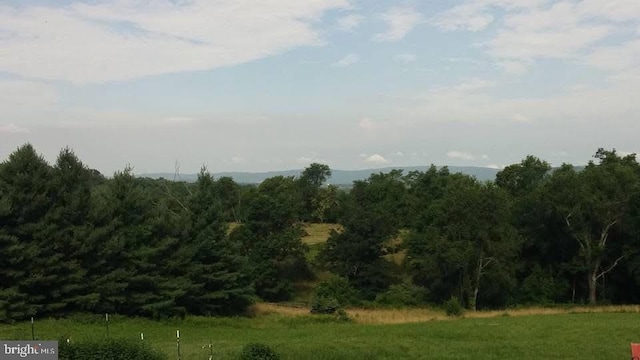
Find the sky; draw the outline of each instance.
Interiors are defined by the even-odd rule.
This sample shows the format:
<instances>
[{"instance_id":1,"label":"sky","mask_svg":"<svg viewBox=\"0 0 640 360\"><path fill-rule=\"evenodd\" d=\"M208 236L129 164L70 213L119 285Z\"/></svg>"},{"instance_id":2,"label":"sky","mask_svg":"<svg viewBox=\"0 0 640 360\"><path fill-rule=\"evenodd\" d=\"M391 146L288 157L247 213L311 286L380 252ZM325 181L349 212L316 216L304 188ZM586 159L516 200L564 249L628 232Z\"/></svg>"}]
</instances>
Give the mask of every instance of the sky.
<instances>
[{"instance_id":1,"label":"sky","mask_svg":"<svg viewBox=\"0 0 640 360\"><path fill-rule=\"evenodd\" d=\"M29 142L52 163L61 149L69 145L84 163L108 175L130 164L136 173L169 172L195 173L204 165L212 172L301 169L316 161L337 170L429 165L504 167L532 154L557 166L563 163L586 164L600 146L624 154L640 152L640 0L416 0L412 1L354 0L1 0L0 13L0 159L4 159L20 145Z\"/></svg>"}]
</instances>

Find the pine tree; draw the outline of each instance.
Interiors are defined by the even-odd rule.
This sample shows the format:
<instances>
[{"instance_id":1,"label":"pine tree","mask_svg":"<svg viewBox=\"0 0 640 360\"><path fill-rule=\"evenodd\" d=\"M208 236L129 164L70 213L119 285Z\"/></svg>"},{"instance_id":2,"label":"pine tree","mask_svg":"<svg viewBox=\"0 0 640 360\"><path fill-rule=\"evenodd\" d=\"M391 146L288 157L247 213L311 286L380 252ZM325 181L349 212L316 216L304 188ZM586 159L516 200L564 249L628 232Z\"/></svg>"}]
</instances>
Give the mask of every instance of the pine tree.
<instances>
[{"instance_id":1,"label":"pine tree","mask_svg":"<svg viewBox=\"0 0 640 360\"><path fill-rule=\"evenodd\" d=\"M47 269L60 259L53 254L48 253L42 247L48 240L47 229L43 220L52 206L51 193L51 168L29 143L22 146L10 155L8 160L0 165L0 219L1 223L0 240L0 247L4 250L0 267L4 278L0 285L0 311L6 319L25 319L43 310L42 305L48 294L46 289L40 286L48 281Z\"/></svg>"},{"instance_id":2,"label":"pine tree","mask_svg":"<svg viewBox=\"0 0 640 360\"><path fill-rule=\"evenodd\" d=\"M238 250L229 240L226 235L227 227L221 205L222 201L216 188L216 182L204 167L199 174L195 189L189 202L192 222L188 241L181 245L189 259L186 274L188 287L181 300L188 312L196 314L217 315L237 314L245 311L251 300L253 293L250 279L247 273L246 259L241 256Z\"/></svg>"}]
</instances>

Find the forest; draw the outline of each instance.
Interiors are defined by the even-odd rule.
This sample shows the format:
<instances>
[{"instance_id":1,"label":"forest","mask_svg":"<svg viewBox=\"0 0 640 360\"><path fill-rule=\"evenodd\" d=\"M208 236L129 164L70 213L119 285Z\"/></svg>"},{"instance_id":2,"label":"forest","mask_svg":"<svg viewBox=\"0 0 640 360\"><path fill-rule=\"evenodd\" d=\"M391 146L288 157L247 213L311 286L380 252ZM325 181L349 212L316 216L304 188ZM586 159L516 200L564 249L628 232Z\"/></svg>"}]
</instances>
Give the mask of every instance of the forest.
<instances>
[{"instance_id":1,"label":"forest","mask_svg":"<svg viewBox=\"0 0 640 360\"><path fill-rule=\"evenodd\" d=\"M36 317L61 317L76 313L108 313L155 318L243 314L256 301L281 302L292 301L298 282L314 283L308 301L319 310L350 306L440 306L453 300L469 310L556 304L640 304L640 167L634 154L622 155L613 150L598 149L587 166L562 165L556 168L532 155L500 171L494 181L483 182L466 175L433 166L427 171L378 173L345 189L326 184L332 173L328 165L312 163L298 177L272 177L257 185L242 185L227 177L215 178L203 167L195 183L136 177L129 166L108 177L84 164L71 148L62 149L54 164L49 164L31 144L24 144L0 164L0 322L11 322ZM314 250L301 241L304 223L337 223L340 228Z\"/></svg>"}]
</instances>

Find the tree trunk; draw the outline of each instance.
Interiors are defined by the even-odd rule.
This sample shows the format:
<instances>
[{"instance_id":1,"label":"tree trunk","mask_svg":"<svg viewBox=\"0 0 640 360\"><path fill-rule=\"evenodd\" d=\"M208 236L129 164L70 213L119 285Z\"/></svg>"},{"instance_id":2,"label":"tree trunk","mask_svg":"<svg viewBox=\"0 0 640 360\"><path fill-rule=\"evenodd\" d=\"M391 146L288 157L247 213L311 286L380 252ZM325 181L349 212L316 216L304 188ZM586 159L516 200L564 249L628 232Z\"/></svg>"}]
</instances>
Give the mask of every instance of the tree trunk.
<instances>
[{"instance_id":1,"label":"tree trunk","mask_svg":"<svg viewBox=\"0 0 640 360\"><path fill-rule=\"evenodd\" d=\"M475 280L473 286L474 286L472 295L470 297L469 306L472 311L477 311L477 299L479 291L479 286L483 270L483 262L484 260L482 251L481 250L478 262L478 266Z\"/></svg>"},{"instance_id":2,"label":"tree trunk","mask_svg":"<svg viewBox=\"0 0 640 360\"><path fill-rule=\"evenodd\" d=\"M597 301L597 269L593 269L589 275L588 274L589 294L589 304L592 305L596 305Z\"/></svg>"},{"instance_id":3,"label":"tree trunk","mask_svg":"<svg viewBox=\"0 0 640 360\"><path fill-rule=\"evenodd\" d=\"M472 311L476 311L477 309L477 305L476 307L477 302L477 298L479 290L479 288L477 284L476 283L475 289L474 287L473 293L469 301L470 308Z\"/></svg>"}]
</instances>

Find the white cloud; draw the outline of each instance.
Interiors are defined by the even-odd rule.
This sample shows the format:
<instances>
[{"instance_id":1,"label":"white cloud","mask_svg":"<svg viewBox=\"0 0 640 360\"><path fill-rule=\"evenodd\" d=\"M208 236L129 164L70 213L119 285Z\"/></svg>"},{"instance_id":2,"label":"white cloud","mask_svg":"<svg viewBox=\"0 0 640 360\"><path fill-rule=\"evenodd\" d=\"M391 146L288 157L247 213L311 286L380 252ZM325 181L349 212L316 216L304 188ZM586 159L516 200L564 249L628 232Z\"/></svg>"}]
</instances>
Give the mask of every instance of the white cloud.
<instances>
[{"instance_id":1,"label":"white cloud","mask_svg":"<svg viewBox=\"0 0 640 360\"><path fill-rule=\"evenodd\" d=\"M494 19L493 15L483 12L483 9L472 3L468 3L454 7L442 13L438 14L430 19L429 23L438 28L445 31L465 30L472 31L478 31L482 30L492 23Z\"/></svg>"},{"instance_id":2,"label":"white cloud","mask_svg":"<svg viewBox=\"0 0 640 360\"><path fill-rule=\"evenodd\" d=\"M319 0L309 1L287 0L267 2L258 2L250 0L221 0L213 2L204 0L178 1L161 0L152 2L132 0L121 0L110 2L74 3L52 7L26 5L16 8L0 5L0 48L4 50L0 60L0 71L16 74L31 78L62 80L79 84L126 80L147 76L186 71L204 70L244 63L282 52L294 47L322 44L322 39L312 25L325 11L348 7L348 0Z\"/></svg>"},{"instance_id":3,"label":"white cloud","mask_svg":"<svg viewBox=\"0 0 640 360\"><path fill-rule=\"evenodd\" d=\"M196 121L194 118L185 116L176 116L174 117L168 117L163 119L163 122L167 124L176 125L192 123L192 122Z\"/></svg>"},{"instance_id":4,"label":"white cloud","mask_svg":"<svg viewBox=\"0 0 640 360\"><path fill-rule=\"evenodd\" d=\"M337 28L341 31L349 32L360 26L360 25L364 19L364 17L360 15L355 14L352 14L342 17L337 20Z\"/></svg>"},{"instance_id":5,"label":"white cloud","mask_svg":"<svg viewBox=\"0 0 640 360\"><path fill-rule=\"evenodd\" d=\"M394 60L401 63L408 64L413 62L416 60L416 56L415 54L407 53L401 53L403 54L398 54L394 56Z\"/></svg>"},{"instance_id":6,"label":"white cloud","mask_svg":"<svg viewBox=\"0 0 640 360\"><path fill-rule=\"evenodd\" d=\"M299 157L294 161L297 163L303 165L308 165L312 163L329 164L329 161L322 159L313 157L301 156L303 157Z\"/></svg>"},{"instance_id":7,"label":"white cloud","mask_svg":"<svg viewBox=\"0 0 640 360\"><path fill-rule=\"evenodd\" d=\"M527 72L529 67L527 63L520 61L508 60L503 61L499 61L495 64L507 74L510 75L522 75Z\"/></svg>"},{"instance_id":8,"label":"white cloud","mask_svg":"<svg viewBox=\"0 0 640 360\"><path fill-rule=\"evenodd\" d=\"M30 131L29 129L15 125L15 124L11 123L11 124L4 125L0 125L0 134L6 134L25 133L29 133Z\"/></svg>"},{"instance_id":9,"label":"white cloud","mask_svg":"<svg viewBox=\"0 0 640 360\"><path fill-rule=\"evenodd\" d=\"M386 23L388 28L385 32L376 34L373 38L373 40L382 42L385 41L398 41L402 39L418 25L422 20L421 14L411 8L394 7L385 13L381 15L381 19Z\"/></svg>"},{"instance_id":10,"label":"white cloud","mask_svg":"<svg viewBox=\"0 0 640 360\"><path fill-rule=\"evenodd\" d=\"M625 70L640 66L640 40L634 40L615 46L602 47L596 50L589 56L587 60L590 65L607 70Z\"/></svg>"},{"instance_id":11,"label":"white cloud","mask_svg":"<svg viewBox=\"0 0 640 360\"><path fill-rule=\"evenodd\" d=\"M19 109L23 109L33 107L41 108L54 106L58 101L59 96L55 88L52 86L38 82L22 80L0 80L0 106L5 112L7 108ZM3 116L7 116L6 112Z\"/></svg>"},{"instance_id":12,"label":"white cloud","mask_svg":"<svg viewBox=\"0 0 640 360\"><path fill-rule=\"evenodd\" d=\"M488 49L491 55L498 58L531 60L538 58L572 58L576 56L578 52L588 46L597 42L611 33L611 28L603 25L592 25L562 29L542 31L530 31L518 29L501 31L497 36L488 43Z\"/></svg>"},{"instance_id":13,"label":"white cloud","mask_svg":"<svg viewBox=\"0 0 640 360\"><path fill-rule=\"evenodd\" d=\"M466 30L471 31L485 30L490 24L495 25L495 31L489 40L480 44L495 60L496 65L510 75L523 75L536 59L557 59L574 62L583 62L596 67L608 70L615 70L639 65L640 51L636 41L619 44L612 35L627 34L631 23L637 25L640 18L640 2L635 0L592 0L570 1L528 0L466 0L461 4L435 15L428 22L444 31ZM600 45L603 41L611 39L605 47ZM503 13L500 17L495 13Z\"/></svg>"},{"instance_id":14,"label":"white cloud","mask_svg":"<svg viewBox=\"0 0 640 360\"><path fill-rule=\"evenodd\" d=\"M332 67L347 67L359 62L359 58L357 54L352 53L347 55L339 60L331 64Z\"/></svg>"},{"instance_id":15,"label":"white cloud","mask_svg":"<svg viewBox=\"0 0 640 360\"><path fill-rule=\"evenodd\" d=\"M468 152L466 152L453 150L446 153L447 157L455 159L469 160L473 160L477 157Z\"/></svg>"},{"instance_id":16,"label":"white cloud","mask_svg":"<svg viewBox=\"0 0 640 360\"><path fill-rule=\"evenodd\" d=\"M243 164L247 162L248 161L244 158L239 156L233 156L232 158L231 156L230 162L236 164Z\"/></svg>"},{"instance_id":17,"label":"white cloud","mask_svg":"<svg viewBox=\"0 0 640 360\"><path fill-rule=\"evenodd\" d=\"M390 162L389 160L378 154L373 154L365 159L365 162L371 164L386 164Z\"/></svg>"},{"instance_id":18,"label":"white cloud","mask_svg":"<svg viewBox=\"0 0 640 360\"><path fill-rule=\"evenodd\" d=\"M467 1L435 15L429 19L429 23L443 31L448 31L465 30L475 32L483 30L489 25L493 23L495 18L491 11L491 7L501 7L510 10L532 9L545 4L548 0L467 0Z\"/></svg>"},{"instance_id":19,"label":"white cloud","mask_svg":"<svg viewBox=\"0 0 640 360\"><path fill-rule=\"evenodd\" d=\"M521 114L517 113L513 115L513 121L517 123L527 124L532 123L532 120Z\"/></svg>"},{"instance_id":20,"label":"white cloud","mask_svg":"<svg viewBox=\"0 0 640 360\"><path fill-rule=\"evenodd\" d=\"M504 165L490 164L485 166L488 168L494 169L498 170L501 170L505 168L505 166Z\"/></svg>"},{"instance_id":21,"label":"white cloud","mask_svg":"<svg viewBox=\"0 0 640 360\"><path fill-rule=\"evenodd\" d=\"M570 89L550 97L499 97L487 92L462 90L468 87L459 85L446 88L435 88L411 99L401 105L400 117L417 124L440 122L476 124L535 124L539 127L548 124L554 124L559 121L564 123L571 122L583 123L609 121L623 122L640 113L640 102L638 102L638 82L640 74L630 70L629 74L612 80L598 87L581 87Z\"/></svg>"},{"instance_id":22,"label":"white cloud","mask_svg":"<svg viewBox=\"0 0 640 360\"><path fill-rule=\"evenodd\" d=\"M375 122L370 118L368 117L364 117L359 120L358 125L361 129L368 130L372 130L376 128L377 126Z\"/></svg>"},{"instance_id":23,"label":"white cloud","mask_svg":"<svg viewBox=\"0 0 640 360\"><path fill-rule=\"evenodd\" d=\"M464 81L461 83L453 87L454 90L463 91L473 91L490 88L495 86L495 82L477 78L473 78Z\"/></svg>"}]
</instances>

